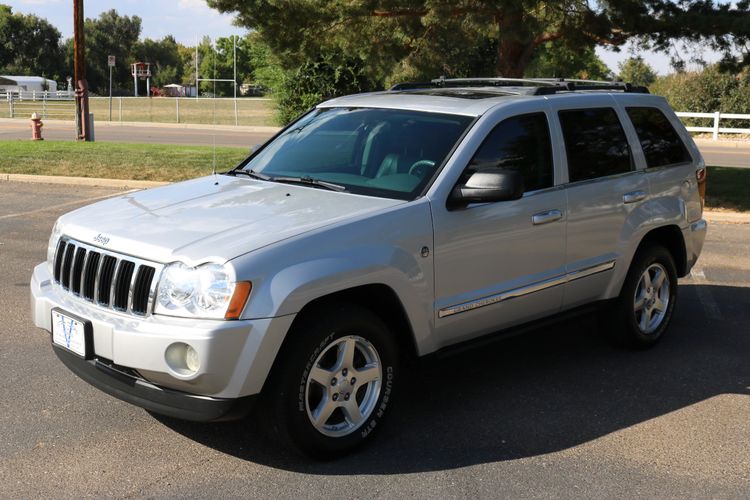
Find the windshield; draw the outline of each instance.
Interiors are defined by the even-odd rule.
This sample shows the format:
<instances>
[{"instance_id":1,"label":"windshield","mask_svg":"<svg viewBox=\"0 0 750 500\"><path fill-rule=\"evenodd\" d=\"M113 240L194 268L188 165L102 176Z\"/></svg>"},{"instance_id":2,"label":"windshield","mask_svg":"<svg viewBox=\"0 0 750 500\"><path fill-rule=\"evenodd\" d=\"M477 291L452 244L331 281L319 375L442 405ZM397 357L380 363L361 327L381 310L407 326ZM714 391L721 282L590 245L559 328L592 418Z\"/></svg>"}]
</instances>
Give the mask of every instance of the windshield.
<instances>
[{"instance_id":1,"label":"windshield","mask_svg":"<svg viewBox=\"0 0 750 500\"><path fill-rule=\"evenodd\" d=\"M353 108L326 108L314 110L292 125L243 166L243 170L261 174L272 180L276 177L294 177L334 183L353 193L410 200L418 196L472 121L472 117L389 109Z\"/></svg>"}]
</instances>

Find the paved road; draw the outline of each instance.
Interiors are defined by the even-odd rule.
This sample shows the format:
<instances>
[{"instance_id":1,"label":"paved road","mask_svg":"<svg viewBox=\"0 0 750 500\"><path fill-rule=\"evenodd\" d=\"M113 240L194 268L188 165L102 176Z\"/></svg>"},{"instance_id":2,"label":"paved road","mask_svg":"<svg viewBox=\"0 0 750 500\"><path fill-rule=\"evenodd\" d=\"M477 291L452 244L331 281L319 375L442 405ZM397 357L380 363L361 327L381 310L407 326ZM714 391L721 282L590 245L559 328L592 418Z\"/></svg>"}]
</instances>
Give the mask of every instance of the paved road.
<instances>
[{"instance_id":1,"label":"paved road","mask_svg":"<svg viewBox=\"0 0 750 500\"><path fill-rule=\"evenodd\" d=\"M626 497L747 498L750 485L750 256L747 252L750 224L712 225L696 277L683 280L671 333L655 349L638 353L618 350L601 341L594 321L587 318L446 359L424 363L407 380L398 405L373 445L346 459L328 463L313 463L280 452L253 420L211 425L187 423L155 416L99 392L69 373L52 353L47 335L31 326L28 309L28 282L33 265L45 258L47 238L55 217L79 205L117 192L103 189L0 182L0 406L0 497L160 497L407 498L528 497L577 498Z\"/></svg>"},{"instance_id":2,"label":"paved road","mask_svg":"<svg viewBox=\"0 0 750 500\"><path fill-rule=\"evenodd\" d=\"M248 130L249 128L241 127L237 130L231 130L231 127L221 126L213 130L208 125L204 128L182 127L176 126L134 125L100 124L95 126L95 140L100 141L135 143L149 143L212 146L214 142L218 146L241 147L250 147L264 142L274 134L269 131L258 132ZM4 119L0 121L0 140L29 139L31 133L28 123L24 121ZM75 140L75 126L71 123L49 121L43 128L43 135L46 140ZM265 130L270 127L260 127Z\"/></svg>"},{"instance_id":3,"label":"paved road","mask_svg":"<svg viewBox=\"0 0 750 500\"><path fill-rule=\"evenodd\" d=\"M750 140L744 143L732 141L721 141L699 140L697 143L700 150L703 155L707 165L714 166L721 166L743 168L750 168Z\"/></svg>"},{"instance_id":4,"label":"paved road","mask_svg":"<svg viewBox=\"0 0 750 500\"><path fill-rule=\"evenodd\" d=\"M201 145L212 145L227 146L250 147L264 142L273 135L271 131L233 130L225 125L218 130L211 130L208 126L204 128L181 128L171 125L158 126L108 125L103 123L96 126L95 135L97 141ZM739 146L733 141L722 141L716 142L701 139L698 143L708 165L750 168L750 141ZM30 129L25 121L0 119L0 140L25 139L30 137ZM74 124L59 122L48 122L43 129L46 140L72 140L76 134Z\"/></svg>"}]
</instances>

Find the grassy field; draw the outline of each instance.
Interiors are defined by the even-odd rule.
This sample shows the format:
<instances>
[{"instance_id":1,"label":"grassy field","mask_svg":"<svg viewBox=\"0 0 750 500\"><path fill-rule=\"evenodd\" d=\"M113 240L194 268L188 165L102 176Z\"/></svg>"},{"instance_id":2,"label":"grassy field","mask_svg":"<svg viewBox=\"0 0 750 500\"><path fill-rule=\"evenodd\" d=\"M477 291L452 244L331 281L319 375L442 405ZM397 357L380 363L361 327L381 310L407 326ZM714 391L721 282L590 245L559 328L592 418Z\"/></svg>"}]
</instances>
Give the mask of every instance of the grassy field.
<instances>
[{"instance_id":1,"label":"grassy field","mask_svg":"<svg viewBox=\"0 0 750 500\"><path fill-rule=\"evenodd\" d=\"M0 157L0 173L34 174L163 181L177 181L210 174L215 153L211 146L188 146L97 142L91 143L59 142L6 141L2 143L2 153ZM750 211L750 169L709 167L706 207L744 211ZM216 147L216 167L218 171L230 169L247 155L245 148Z\"/></svg>"},{"instance_id":2,"label":"grassy field","mask_svg":"<svg viewBox=\"0 0 750 500\"><path fill-rule=\"evenodd\" d=\"M750 211L750 169L746 169L719 167L708 167L706 203L707 208L716 208L743 211Z\"/></svg>"},{"instance_id":3,"label":"grassy field","mask_svg":"<svg viewBox=\"0 0 750 500\"><path fill-rule=\"evenodd\" d=\"M4 141L0 147L0 173L73 176L103 178L162 181L178 181L209 174L212 170L214 151L211 146L184 146L149 144L135 144L96 142L91 143L61 142ZM216 167L218 171L227 170L235 165L248 154L245 148L216 147Z\"/></svg>"},{"instance_id":4,"label":"grassy field","mask_svg":"<svg viewBox=\"0 0 750 500\"><path fill-rule=\"evenodd\" d=\"M115 96L112 103L112 121L176 123L179 110L179 123L235 125L234 101L230 99L159 98L131 97L120 98ZM276 126L273 101L254 98L237 98L238 125L253 126ZM73 120L75 111L73 101L51 101L46 105L41 101L24 101L15 103L14 116L26 119L35 111L43 117L45 112L50 113L49 118ZM94 113L95 121L107 121L109 117L109 99L102 97L90 98L90 112ZM3 101L0 107L0 118L10 118L10 107Z\"/></svg>"}]
</instances>

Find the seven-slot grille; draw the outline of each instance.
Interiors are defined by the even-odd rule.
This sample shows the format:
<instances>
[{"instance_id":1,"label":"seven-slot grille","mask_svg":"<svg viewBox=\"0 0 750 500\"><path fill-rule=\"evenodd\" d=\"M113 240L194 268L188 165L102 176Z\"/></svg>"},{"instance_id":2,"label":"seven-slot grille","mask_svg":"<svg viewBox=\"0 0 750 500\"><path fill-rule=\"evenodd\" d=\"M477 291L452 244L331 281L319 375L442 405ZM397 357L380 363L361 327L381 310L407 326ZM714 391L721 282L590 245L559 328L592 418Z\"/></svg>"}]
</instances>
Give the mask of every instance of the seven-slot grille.
<instances>
[{"instance_id":1,"label":"seven-slot grille","mask_svg":"<svg viewBox=\"0 0 750 500\"><path fill-rule=\"evenodd\" d=\"M53 272L54 280L66 291L103 307L143 316L148 315L151 311L155 291L157 270L161 270L161 265L126 256L116 254L66 238L61 238L56 249Z\"/></svg>"}]
</instances>

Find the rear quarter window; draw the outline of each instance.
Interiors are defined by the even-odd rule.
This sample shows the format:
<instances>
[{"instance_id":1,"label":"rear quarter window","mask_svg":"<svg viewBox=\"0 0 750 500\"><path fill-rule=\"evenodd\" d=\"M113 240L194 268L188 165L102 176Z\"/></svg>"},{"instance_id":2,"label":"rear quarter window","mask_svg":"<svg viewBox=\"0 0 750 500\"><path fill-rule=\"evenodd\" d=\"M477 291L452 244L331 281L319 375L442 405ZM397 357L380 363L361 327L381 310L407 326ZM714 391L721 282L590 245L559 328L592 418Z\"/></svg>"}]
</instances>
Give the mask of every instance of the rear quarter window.
<instances>
[{"instance_id":1,"label":"rear quarter window","mask_svg":"<svg viewBox=\"0 0 750 500\"><path fill-rule=\"evenodd\" d=\"M645 156L648 167L660 167L688 162L692 159L679 135L662 111L653 107L627 107L627 113L635 129Z\"/></svg>"}]
</instances>

